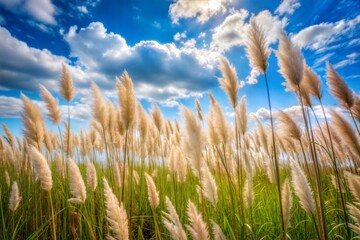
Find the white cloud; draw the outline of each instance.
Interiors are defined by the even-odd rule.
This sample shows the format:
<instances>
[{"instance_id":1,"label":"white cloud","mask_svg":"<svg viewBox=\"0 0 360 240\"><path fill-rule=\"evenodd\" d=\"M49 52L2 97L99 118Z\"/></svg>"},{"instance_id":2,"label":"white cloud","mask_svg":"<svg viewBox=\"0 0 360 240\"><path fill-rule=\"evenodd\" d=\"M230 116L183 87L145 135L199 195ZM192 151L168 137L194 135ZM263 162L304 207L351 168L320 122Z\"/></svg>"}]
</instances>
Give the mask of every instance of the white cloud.
<instances>
[{"instance_id":1,"label":"white cloud","mask_svg":"<svg viewBox=\"0 0 360 240\"><path fill-rule=\"evenodd\" d=\"M300 105L295 105L283 109L281 110L287 113L300 125L303 121L303 117L301 107ZM261 107L255 112L251 112L249 115L251 119L255 119L256 118L260 120L270 120L270 111L266 108ZM315 114L319 121L320 120L324 120L325 118L322 110L321 105L314 105L313 107ZM336 107L324 106L324 108L326 115L328 119L331 119L330 113L330 109L333 109L344 114L345 112L342 108L338 107ZM276 116L275 114L277 110L273 111L273 116L276 121ZM313 113L311 111L311 117L313 117Z\"/></svg>"},{"instance_id":2,"label":"white cloud","mask_svg":"<svg viewBox=\"0 0 360 240\"><path fill-rule=\"evenodd\" d=\"M334 63L334 68L343 68L343 67L357 63L357 58L359 55L359 53L354 52L354 53L346 55L346 58L343 60L335 64Z\"/></svg>"},{"instance_id":3,"label":"white cloud","mask_svg":"<svg viewBox=\"0 0 360 240\"><path fill-rule=\"evenodd\" d=\"M327 61L335 54L333 53L328 53L317 59L315 61L313 65L314 69L315 68L321 65L324 65L326 61Z\"/></svg>"},{"instance_id":4,"label":"white cloud","mask_svg":"<svg viewBox=\"0 0 360 240\"><path fill-rule=\"evenodd\" d=\"M84 14L88 14L88 10L86 6L78 6L77 8L80 12Z\"/></svg>"},{"instance_id":5,"label":"white cloud","mask_svg":"<svg viewBox=\"0 0 360 240\"><path fill-rule=\"evenodd\" d=\"M281 16L282 15L287 14L292 15L295 11L295 10L301 6L300 2L297 0L282 0L281 3L275 11L275 13Z\"/></svg>"},{"instance_id":6,"label":"white cloud","mask_svg":"<svg viewBox=\"0 0 360 240\"><path fill-rule=\"evenodd\" d=\"M0 96L0 118L20 118L22 110L23 104L21 98L5 96ZM88 121L91 116L91 107L89 101L85 102L80 101L72 103L71 102L70 109L71 118L79 120ZM47 111L45 103L43 101L33 100L32 101L40 110L44 116L47 117ZM63 116L67 116L67 105L61 105L59 106Z\"/></svg>"},{"instance_id":7,"label":"white cloud","mask_svg":"<svg viewBox=\"0 0 360 240\"><path fill-rule=\"evenodd\" d=\"M230 5L234 0L205 0L197 1L181 0L177 0L169 6L169 13L173 23L178 23L179 20L183 18L185 19L190 18L195 18L200 23L204 23L208 21L211 17L220 13L225 13L228 5Z\"/></svg>"},{"instance_id":8,"label":"white cloud","mask_svg":"<svg viewBox=\"0 0 360 240\"><path fill-rule=\"evenodd\" d=\"M172 98L172 100L185 97L195 93L206 91L208 88L217 84L215 76L216 68L220 54L204 49L199 49L195 48L196 40L192 39L184 43L183 47L178 47L173 43L165 44L161 44L155 41L141 41L133 46L129 46L124 38L117 34L107 32L107 31L101 22L91 23L88 27L75 31L73 27L69 33L64 37L71 47L71 55L77 58L77 64L91 74L96 75L94 79L98 84L107 89L113 89L114 85L114 77L120 75L125 68L128 71L134 82L137 93L142 97L163 102L167 99Z\"/></svg>"},{"instance_id":9,"label":"white cloud","mask_svg":"<svg viewBox=\"0 0 360 240\"><path fill-rule=\"evenodd\" d=\"M252 85L257 84L258 81L257 78L260 74L260 73L256 68L252 68L252 69L249 76L247 77L246 82L247 84Z\"/></svg>"},{"instance_id":10,"label":"white cloud","mask_svg":"<svg viewBox=\"0 0 360 240\"><path fill-rule=\"evenodd\" d=\"M247 26L245 22L249 15L248 11L244 9L239 9L241 10L237 11L226 17L224 21L220 25L216 27L213 31L211 46L217 49L224 51L228 50L235 46L241 46L245 44L246 38Z\"/></svg>"},{"instance_id":11,"label":"white cloud","mask_svg":"<svg viewBox=\"0 0 360 240\"><path fill-rule=\"evenodd\" d=\"M357 16L356 18L348 20L344 19L337 22L331 23L322 23L315 25L310 26L302 30L291 38L301 47L307 49L316 50L320 50L324 49L327 50L331 44L335 43L347 34L351 32L360 22L360 16ZM352 36L346 35L347 39ZM337 45L338 48L342 45Z\"/></svg>"},{"instance_id":12,"label":"white cloud","mask_svg":"<svg viewBox=\"0 0 360 240\"><path fill-rule=\"evenodd\" d=\"M38 86L38 83L43 83L44 85L53 89L56 85L56 82L61 70L61 63L66 63L67 59L63 57L54 55L49 51L45 49L41 50L29 47L25 42L20 41L12 36L6 28L0 27L0 34L2 37L2 44L0 44L0 55L2 56L0 59L0 73L1 89L37 90Z\"/></svg>"},{"instance_id":13,"label":"white cloud","mask_svg":"<svg viewBox=\"0 0 360 240\"><path fill-rule=\"evenodd\" d=\"M21 13L23 12L41 22L46 24L55 25L56 23L54 16L56 13L56 9L54 5L52 4L51 0L23 0L25 1L17 0L0 0L0 5L4 6L6 8L10 11L14 13Z\"/></svg>"},{"instance_id":14,"label":"white cloud","mask_svg":"<svg viewBox=\"0 0 360 240\"><path fill-rule=\"evenodd\" d=\"M198 36L198 38L205 38L206 36L206 32L201 32Z\"/></svg>"},{"instance_id":15,"label":"white cloud","mask_svg":"<svg viewBox=\"0 0 360 240\"><path fill-rule=\"evenodd\" d=\"M240 9L239 11L235 11L224 20L220 25L213 29L213 32L211 46L222 51L226 51L230 49L235 46L246 46L248 24L246 21L249 15L248 11L244 9ZM281 31L287 24L287 18L280 19L278 16L274 16L267 10L259 12L257 16L252 16L262 27L267 37L267 41L271 44L276 42Z\"/></svg>"},{"instance_id":16,"label":"white cloud","mask_svg":"<svg viewBox=\"0 0 360 240\"><path fill-rule=\"evenodd\" d=\"M186 32L186 31L182 32L183 33L178 32L176 33L173 38L174 38L175 41L180 41L182 39L187 37Z\"/></svg>"},{"instance_id":17,"label":"white cloud","mask_svg":"<svg viewBox=\"0 0 360 240\"><path fill-rule=\"evenodd\" d=\"M270 118L270 113L268 109L264 108L260 108L255 112L251 112L249 115L251 119L256 119L256 118L260 120L269 120Z\"/></svg>"},{"instance_id":18,"label":"white cloud","mask_svg":"<svg viewBox=\"0 0 360 240\"><path fill-rule=\"evenodd\" d=\"M55 11L55 7L51 2L50 0L29 0L25 1L24 7L28 13L36 19L40 21L45 23L54 25L56 22L54 18Z\"/></svg>"}]
</instances>

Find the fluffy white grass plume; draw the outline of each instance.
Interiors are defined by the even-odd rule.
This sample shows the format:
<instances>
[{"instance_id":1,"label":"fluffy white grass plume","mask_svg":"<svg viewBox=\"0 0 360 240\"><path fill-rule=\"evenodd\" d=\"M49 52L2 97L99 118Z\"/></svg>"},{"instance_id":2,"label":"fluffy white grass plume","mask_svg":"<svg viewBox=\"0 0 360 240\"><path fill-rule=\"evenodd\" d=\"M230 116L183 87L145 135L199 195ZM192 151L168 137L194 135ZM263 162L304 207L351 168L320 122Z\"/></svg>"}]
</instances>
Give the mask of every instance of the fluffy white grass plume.
<instances>
[{"instance_id":1,"label":"fluffy white grass plume","mask_svg":"<svg viewBox=\"0 0 360 240\"><path fill-rule=\"evenodd\" d=\"M264 31L261 26L257 24L254 18L253 18L250 23L248 30L248 37L247 46L246 50L250 61L250 65L254 68L258 69L260 72L265 73L267 69L268 64L267 62L270 54L270 50L268 48L268 44Z\"/></svg>"},{"instance_id":2,"label":"fluffy white grass plume","mask_svg":"<svg viewBox=\"0 0 360 240\"><path fill-rule=\"evenodd\" d=\"M14 138L6 124L2 124L2 126L6 135L7 136L3 136L9 144L12 150L14 151L15 147L15 143Z\"/></svg>"},{"instance_id":3,"label":"fluffy white grass plume","mask_svg":"<svg viewBox=\"0 0 360 240\"><path fill-rule=\"evenodd\" d=\"M41 149L42 141L43 143L44 135L45 123L41 112L30 99L23 94L21 96L23 103L22 119L24 127L23 132L24 136L28 143L33 145L37 145L38 149Z\"/></svg>"},{"instance_id":4,"label":"fluffy white grass plume","mask_svg":"<svg viewBox=\"0 0 360 240\"><path fill-rule=\"evenodd\" d=\"M279 110L276 114L277 119L279 120L279 124L280 134L283 136L289 137L297 140L301 140L301 130L299 126L291 116L287 113L283 111Z\"/></svg>"},{"instance_id":5,"label":"fluffy white grass plume","mask_svg":"<svg viewBox=\"0 0 360 240\"><path fill-rule=\"evenodd\" d=\"M20 197L19 192L18 185L16 181L14 181L12 185L12 190L10 196L9 205L9 209L14 212L17 209L22 198Z\"/></svg>"},{"instance_id":6,"label":"fluffy white grass plume","mask_svg":"<svg viewBox=\"0 0 360 240\"><path fill-rule=\"evenodd\" d=\"M245 135L246 132L248 127L248 122L246 104L246 99L244 95L240 100L240 102L236 109L236 118L238 130L242 135Z\"/></svg>"},{"instance_id":7,"label":"fluffy white grass plume","mask_svg":"<svg viewBox=\"0 0 360 240\"><path fill-rule=\"evenodd\" d=\"M181 107L181 110L184 121L185 129L186 140L188 144L190 160L190 165L195 175L198 176L201 170L202 162L202 139L201 126L199 122L196 118L193 112L189 109L185 107Z\"/></svg>"},{"instance_id":8,"label":"fluffy white grass plume","mask_svg":"<svg viewBox=\"0 0 360 240\"><path fill-rule=\"evenodd\" d=\"M164 122L163 116L158 106L154 101L153 104L153 108L151 114L153 121L158 131L161 132L163 128Z\"/></svg>"},{"instance_id":9,"label":"fluffy white grass plume","mask_svg":"<svg viewBox=\"0 0 360 240\"><path fill-rule=\"evenodd\" d=\"M211 101L210 112L209 116L212 127L214 128L215 134L220 142L225 144L229 142L230 141L230 137L231 135L229 129L229 125L227 121L224 113L223 110L211 93L209 93L209 97Z\"/></svg>"},{"instance_id":10,"label":"fluffy white grass plume","mask_svg":"<svg viewBox=\"0 0 360 240\"><path fill-rule=\"evenodd\" d=\"M340 138L341 138L343 145L347 147L352 153L358 157L360 157L360 145L359 140L354 130L349 122L335 110L331 109L330 111L332 118L332 126L334 127L336 135Z\"/></svg>"},{"instance_id":11,"label":"fluffy white grass plume","mask_svg":"<svg viewBox=\"0 0 360 240\"><path fill-rule=\"evenodd\" d=\"M195 102L195 104L199 120L202 121L203 121L202 109L201 106L200 102L196 97Z\"/></svg>"},{"instance_id":12,"label":"fluffy white grass plume","mask_svg":"<svg viewBox=\"0 0 360 240\"><path fill-rule=\"evenodd\" d=\"M166 201L165 199L167 209L169 213L162 212L163 215L162 220L165 227L169 232L170 233L170 237L174 240L185 240L187 239L186 234L182 226L177 213L176 210L168 197L166 195Z\"/></svg>"},{"instance_id":13,"label":"fluffy white grass plume","mask_svg":"<svg viewBox=\"0 0 360 240\"><path fill-rule=\"evenodd\" d=\"M136 117L136 99L132 81L130 77L126 71L125 70L121 77L121 80L117 79L117 83L118 95L121 108L122 123L124 127L126 130L132 127L135 121Z\"/></svg>"},{"instance_id":14,"label":"fluffy white grass plume","mask_svg":"<svg viewBox=\"0 0 360 240\"><path fill-rule=\"evenodd\" d=\"M327 63L327 73L326 77L327 79L327 83L329 87L329 92L335 97L340 100L340 105L348 109L349 109L353 106L354 102L353 92L352 91L347 85L343 78L335 71L332 65L328 62Z\"/></svg>"},{"instance_id":15,"label":"fluffy white grass plume","mask_svg":"<svg viewBox=\"0 0 360 240\"><path fill-rule=\"evenodd\" d=\"M244 198L245 206L249 208L252 206L254 198L253 185L253 178L252 173L249 173L248 171L247 177L244 184Z\"/></svg>"},{"instance_id":16,"label":"fluffy white grass plume","mask_svg":"<svg viewBox=\"0 0 360 240\"><path fill-rule=\"evenodd\" d=\"M109 185L105 177L103 178L104 188L105 203L106 211L106 218L109 224L110 229L112 234L106 237L110 238L108 239L128 240L129 238L128 221L125 208L124 208L123 204L119 205L118 199L116 197Z\"/></svg>"},{"instance_id":17,"label":"fluffy white grass plume","mask_svg":"<svg viewBox=\"0 0 360 240\"><path fill-rule=\"evenodd\" d=\"M147 138L149 130L148 131L149 126L148 121L148 117L145 111L140 103L138 103L137 106L137 110L138 116L137 121L138 119L138 127L141 137L141 138L145 140Z\"/></svg>"},{"instance_id":18,"label":"fluffy white grass plume","mask_svg":"<svg viewBox=\"0 0 360 240\"><path fill-rule=\"evenodd\" d=\"M29 153L31 157L33 160L33 165L36 175L40 180L41 184L43 190L47 191L51 191L53 185L52 174L49 166L47 161L43 155L43 154L38 151L37 148L32 145L29 148Z\"/></svg>"},{"instance_id":19,"label":"fluffy white grass plume","mask_svg":"<svg viewBox=\"0 0 360 240\"><path fill-rule=\"evenodd\" d=\"M117 186L117 187L121 187L122 185L121 175L120 171L119 164L118 162L115 162L114 167L114 174L115 182Z\"/></svg>"},{"instance_id":20,"label":"fluffy white grass plume","mask_svg":"<svg viewBox=\"0 0 360 240\"><path fill-rule=\"evenodd\" d=\"M238 101L238 96L237 98L239 87L239 85L236 71L234 67L233 67L225 57L220 60L220 64L219 68L222 72L223 78L219 78L218 80L220 84L223 89L227 94L231 104L234 109L237 105Z\"/></svg>"},{"instance_id":21,"label":"fluffy white grass plume","mask_svg":"<svg viewBox=\"0 0 360 240\"><path fill-rule=\"evenodd\" d=\"M354 95L354 104L351 109L351 110L353 114L355 119L359 122L360 122L360 96L359 96L355 94Z\"/></svg>"},{"instance_id":22,"label":"fluffy white grass plume","mask_svg":"<svg viewBox=\"0 0 360 240\"><path fill-rule=\"evenodd\" d=\"M48 112L48 116L54 125L59 125L59 124L61 120L61 110L60 110L58 102L46 88L45 86L41 85L40 84L41 94L43 99L46 105Z\"/></svg>"},{"instance_id":23,"label":"fluffy white grass plume","mask_svg":"<svg viewBox=\"0 0 360 240\"><path fill-rule=\"evenodd\" d=\"M356 224L349 224L350 228L355 232L360 235L360 212L359 208L352 204L348 203L347 206L347 207L349 211L350 216L355 223Z\"/></svg>"},{"instance_id":24,"label":"fluffy white grass plume","mask_svg":"<svg viewBox=\"0 0 360 240\"><path fill-rule=\"evenodd\" d=\"M283 31L280 36L279 43L279 49L276 54L278 59L278 62L280 69L279 71L286 80L286 85L288 89L294 92L297 92L303 76L303 57L298 46L294 45Z\"/></svg>"},{"instance_id":25,"label":"fluffy white grass plume","mask_svg":"<svg viewBox=\"0 0 360 240\"><path fill-rule=\"evenodd\" d=\"M74 98L74 91L73 82L70 74L67 68L63 63L62 66L62 75L61 73L60 81L61 93L64 99L69 102Z\"/></svg>"},{"instance_id":26,"label":"fluffy white grass plume","mask_svg":"<svg viewBox=\"0 0 360 240\"><path fill-rule=\"evenodd\" d=\"M292 161L291 166L291 171L292 181L295 192L299 199L302 207L307 213L312 214L313 214L315 210L315 206L313 196L308 182L303 171L298 164L294 161Z\"/></svg>"},{"instance_id":27,"label":"fluffy white grass plume","mask_svg":"<svg viewBox=\"0 0 360 240\"><path fill-rule=\"evenodd\" d=\"M10 187L10 178L9 174L7 170L5 170L5 181L8 187Z\"/></svg>"},{"instance_id":28,"label":"fluffy white grass plume","mask_svg":"<svg viewBox=\"0 0 360 240\"><path fill-rule=\"evenodd\" d=\"M86 164L86 171L87 183L89 187L90 187L92 191L96 191L95 190L97 186L97 178L96 169L93 163L89 161L87 161Z\"/></svg>"},{"instance_id":29,"label":"fluffy white grass plume","mask_svg":"<svg viewBox=\"0 0 360 240\"><path fill-rule=\"evenodd\" d=\"M60 175L61 179L64 179L65 173L64 165L62 157L60 154L60 153L57 152L55 156L55 161L57 170L59 175Z\"/></svg>"},{"instance_id":30,"label":"fluffy white grass plume","mask_svg":"<svg viewBox=\"0 0 360 240\"><path fill-rule=\"evenodd\" d=\"M225 235L222 231L219 225L212 220L211 223L212 221L212 231L214 238L214 240L226 240L226 236Z\"/></svg>"},{"instance_id":31,"label":"fluffy white grass plume","mask_svg":"<svg viewBox=\"0 0 360 240\"><path fill-rule=\"evenodd\" d=\"M355 199L359 202L360 202L360 176L357 175L349 172L346 172L346 174L348 185L349 188L351 193Z\"/></svg>"},{"instance_id":32,"label":"fluffy white grass plume","mask_svg":"<svg viewBox=\"0 0 360 240\"><path fill-rule=\"evenodd\" d=\"M282 203L283 213L285 227L286 229L289 225L291 216L291 210L293 202L292 201L292 195L290 187L290 184L288 179L286 179L283 184L282 187L282 194L281 199Z\"/></svg>"},{"instance_id":33,"label":"fluffy white grass plume","mask_svg":"<svg viewBox=\"0 0 360 240\"><path fill-rule=\"evenodd\" d=\"M159 203L159 192L157 191L156 186L154 182L152 177L146 173L145 174L146 182L147 184L148 196L150 204L153 209L155 209L158 207Z\"/></svg>"},{"instance_id":34,"label":"fluffy white grass plume","mask_svg":"<svg viewBox=\"0 0 360 240\"><path fill-rule=\"evenodd\" d=\"M195 206L190 199L188 203L187 213L190 224L191 225L186 225L187 228L191 235L194 240L207 240L209 239L209 235L208 230L206 224L203 220L203 218L201 214L199 214Z\"/></svg>"},{"instance_id":35,"label":"fluffy white grass plume","mask_svg":"<svg viewBox=\"0 0 360 240\"><path fill-rule=\"evenodd\" d=\"M218 195L216 182L210 171L210 170L206 164L202 167L201 184L204 197L208 199L212 204L214 207L215 208L216 208L218 199Z\"/></svg>"},{"instance_id":36,"label":"fluffy white grass plume","mask_svg":"<svg viewBox=\"0 0 360 240\"><path fill-rule=\"evenodd\" d=\"M106 127L107 127L108 117L108 110L107 105L103 98L102 94L99 88L96 84L96 83L92 81L91 83L91 87L93 96L92 113L95 120L99 122L103 128L103 132Z\"/></svg>"},{"instance_id":37,"label":"fluffy white grass plume","mask_svg":"<svg viewBox=\"0 0 360 240\"><path fill-rule=\"evenodd\" d=\"M303 75L303 79L301 83L304 89L319 100L322 98L322 82L319 77L310 67L305 64L304 66Z\"/></svg>"},{"instance_id":38,"label":"fluffy white grass plume","mask_svg":"<svg viewBox=\"0 0 360 240\"><path fill-rule=\"evenodd\" d=\"M70 198L68 201L73 203L76 204L82 204L85 202L86 198L86 187L77 164L70 158L68 158L68 167L69 175L70 187L70 191L74 198Z\"/></svg>"}]
</instances>

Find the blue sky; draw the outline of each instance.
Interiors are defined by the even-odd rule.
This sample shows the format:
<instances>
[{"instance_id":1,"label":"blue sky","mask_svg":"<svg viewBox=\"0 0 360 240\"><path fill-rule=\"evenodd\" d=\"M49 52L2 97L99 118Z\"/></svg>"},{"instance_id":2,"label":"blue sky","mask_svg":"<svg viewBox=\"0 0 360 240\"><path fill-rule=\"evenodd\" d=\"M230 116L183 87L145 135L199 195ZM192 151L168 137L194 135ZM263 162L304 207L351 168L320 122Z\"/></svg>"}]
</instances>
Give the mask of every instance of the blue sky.
<instances>
[{"instance_id":1,"label":"blue sky","mask_svg":"<svg viewBox=\"0 0 360 240\"><path fill-rule=\"evenodd\" d=\"M263 27L268 37L272 53L269 60L269 76L271 96L275 109L286 109L294 114L298 111L296 98L282 86L283 79L278 72L277 60L274 52L278 46L278 35L283 28L301 48L308 65L316 71L323 81L324 91L324 101L327 106L334 107L337 102L326 92L325 73L325 63L329 60L354 91L360 94L360 2L356 0L309 0L305 1L295 0L270 1L266 0L120 0L73 1L58 0L0 0L0 122L7 124L15 134L21 134L21 93L25 94L36 102L40 108L44 110L44 105L39 95L39 84L44 84L59 100L65 111L65 102L60 98L58 83L62 63L67 64L72 75L76 90L76 97L71 104L74 128L87 127L90 117L91 96L89 92L90 81L94 80L110 100L117 101L115 86L115 76L119 76L125 68L132 78L138 98L148 111L151 107L151 102L155 101L159 104L166 118L178 118L178 106L183 105L194 107L194 98L198 96L206 112L208 103L207 91L211 90L225 110L231 121L233 114L227 98L220 88L216 78L221 76L218 70L218 60L225 55L236 68L241 86L239 96L246 95L249 112L260 118L267 118L267 104L264 79L256 70L250 67L245 51L246 33L250 19L255 18Z\"/></svg>"}]
</instances>

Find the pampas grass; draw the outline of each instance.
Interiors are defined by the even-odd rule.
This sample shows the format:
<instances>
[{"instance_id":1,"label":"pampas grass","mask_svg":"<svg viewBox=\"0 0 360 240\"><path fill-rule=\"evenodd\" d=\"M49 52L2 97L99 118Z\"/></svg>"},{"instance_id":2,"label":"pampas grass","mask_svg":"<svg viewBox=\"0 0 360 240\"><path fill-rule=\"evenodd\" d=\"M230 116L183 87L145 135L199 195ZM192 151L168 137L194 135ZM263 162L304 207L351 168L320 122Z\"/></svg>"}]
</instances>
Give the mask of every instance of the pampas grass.
<instances>
[{"instance_id":1,"label":"pampas grass","mask_svg":"<svg viewBox=\"0 0 360 240\"><path fill-rule=\"evenodd\" d=\"M70 191L74 198L70 198L68 201L75 204L81 204L85 203L86 197L86 187L77 164L71 159L73 158L68 158L68 167L70 186Z\"/></svg>"},{"instance_id":2,"label":"pampas grass","mask_svg":"<svg viewBox=\"0 0 360 240\"><path fill-rule=\"evenodd\" d=\"M189 200L188 203L187 213L190 224L191 225L186 225L186 227L190 233L192 237L192 239L197 240L207 240L209 239L209 235L208 230L206 224L203 220L203 218L201 214L199 214L195 206L192 202L193 201Z\"/></svg>"},{"instance_id":3,"label":"pampas grass","mask_svg":"<svg viewBox=\"0 0 360 240\"><path fill-rule=\"evenodd\" d=\"M41 85L40 84L41 94L43 99L46 105L48 112L48 116L54 125L59 125L61 120L61 111L59 107L58 102L51 94L46 88L45 86Z\"/></svg>"},{"instance_id":4,"label":"pampas grass","mask_svg":"<svg viewBox=\"0 0 360 240\"><path fill-rule=\"evenodd\" d=\"M41 185L43 190L47 191L51 191L51 190L53 186L53 182L51 170L49 166L47 161L40 151L39 153L37 148L32 145L31 145L29 149L29 153L30 155L33 160L33 164L36 176L40 179Z\"/></svg>"},{"instance_id":5,"label":"pampas grass","mask_svg":"<svg viewBox=\"0 0 360 240\"><path fill-rule=\"evenodd\" d=\"M297 163L293 161L291 164L291 170L292 182L295 192L299 199L302 207L306 212L310 214L314 214L315 210L315 205L312 192L311 190L308 182L303 171Z\"/></svg>"},{"instance_id":6,"label":"pampas grass","mask_svg":"<svg viewBox=\"0 0 360 240\"><path fill-rule=\"evenodd\" d=\"M166 206L169 213L162 212L163 216L162 220L165 227L169 232L170 233L170 237L174 240L187 240L186 234L183 228L176 210L168 197L166 195L165 200Z\"/></svg>"},{"instance_id":7,"label":"pampas grass","mask_svg":"<svg viewBox=\"0 0 360 240\"><path fill-rule=\"evenodd\" d=\"M204 197L208 199L212 204L214 208L216 208L218 199L218 191L215 179L214 178L211 173L209 168L205 165L202 168L201 180L201 184L203 191L203 193Z\"/></svg>"},{"instance_id":8,"label":"pampas grass","mask_svg":"<svg viewBox=\"0 0 360 240\"><path fill-rule=\"evenodd\" d=\"M128 222L126 212L124 208L122 202L120 206L118 200L109 185L105 177L103 178L104 190L104 194L106 210L106 218L109 224L110 229L111 231L111 235L106 236L110 239L128 240L129 238Z\"/></svg>"},{"instance_id":9,"label":"pampas grass","mask_svg":"<svg viewBox=\"0 0 360 240\"><path fill-rule=\"evenodd\" d=\"M145 174L146 181L147 185L148 193L149 202L152 208L155 209L159 206L159 193L156 188L156 186L152 177L146 173Z\"/></svg>"},{"instance_id":10,"label":"pampas grass","mask_svg":"<svg viewBox=\"0 0 360 240\"><path fill-rule=\"evenodd\" d=\"M348 185L348 186L353 197L359 202L360 202L360 176L357 175L349 172L346 173L346 174Z\"/></svg>"},{"instance_id":11,"label":"pampas grass","mask_svg":"<svg viewBox=\"0 0 360 240\"><path fill-rule=\"evenodd\" d=\"M22 198L20 197L19 192L18 185L16 181L14 181L12 185L12 188L10 196L9 205L9 209L14 212L17 209Z\"/></svg>"},{"instance_id":12,"label":"pampas grass","mask_svg":"<svg viewBox=\"0 0 360 240\"><path fill-rule=\"evenodd\" d=\"M70 74L66 65L62 64L62 72L60 78L60 87L61 93L64 99L68 102L70 102L74 97L74 91L73 82Z\"/></svg>"},{"instance_id":13,"label":"pampas grass","mask_svg":"<svg viewBox=\"0 0 360 240\"><path fill-rule=\"evenodd\" d=\"M332 65L328 62L326 63L327 67L327 73L326 77L327 79L327 83L329 87L329 92L335 97L340 100L340 105L348 109L350 109L354 104L354 99L352 90L348 87L344 80L335 70Z\"/></svg>"},{"instance_id":14,"label":"pampas grass","mask_svg":"<svg viewBox=\"0 0 360 240\"><path fill-rule=\"evenodd\" d=\"M219 225L213 221L212 222L212 231L214 238L214 240L226 240L226 236L225 235L222 231Z\"/></svg>"},{"instance_id":15,"label":"pampas grass","mask_svg":"<svg viewBox=\"0 0 360 240\"><path fill-rule=\"evenodd\" d=\"M219 78L218 80L221 86L227 94L231 104L234 109L236 108L238 102L238 98L237 96L239 88L239 82L238 84L237 74L235 69L229 62L225 57L220 60L220 64L219 68L222 72L223 78Z\"/></svg>"},{"instance_id":16,"label":"pampas grass","mask_svg":"<svg viewBox=\"0 0 360 240\"><path fill-rule=\"evenodd\" d=\"M251 66L257 69L264 74L267 70L268 64L267 62L270 54L270 51L268 47L268 43L266 38L265 33L261 26L257 24L254 18L250 21L250 23L248 31L247 52L250 62Z\"/></svg>"},{"instance_id":17,"label":"pampas grass","mask_svg":"<svg viewBox=\"0 0 360 240\"><path fill-rule=\"evenodd\" d=\"M278 59L278 63L280 68L279 72L286 80L286 85L288 89L296 93L303 77L303 58L300 51L299 47L293 44L289 37L283 32L281 32L279 40L279 49L276 54Z\"/></svg>"},{"instance_id":18,"label":"pampas grass","mask_svg":"<svg viewBox=\"0 0 360 240\"><path fill-rule=\"evenodd\" d=\"M283 211L284 217L285 229L287 229L289 225L291 216L291 209L293 204L292 201L292 195L290 187L290 184L288 179L286 179L283 184L282 189L282 199L281 199L283 206Z\"/></svg>"},{"instance_id":19,"label":"pampas grass","mask_svg":"<svg viewBox=\"0 0 360 240\"><path fill-rule=\"evenodd\" d=\"M86 175L87 183L91 190L94 191L96 190L97 184L97 178L96 169L93 163L89 161L87 161L86 164Z\"/></svg>"}]
</instances>

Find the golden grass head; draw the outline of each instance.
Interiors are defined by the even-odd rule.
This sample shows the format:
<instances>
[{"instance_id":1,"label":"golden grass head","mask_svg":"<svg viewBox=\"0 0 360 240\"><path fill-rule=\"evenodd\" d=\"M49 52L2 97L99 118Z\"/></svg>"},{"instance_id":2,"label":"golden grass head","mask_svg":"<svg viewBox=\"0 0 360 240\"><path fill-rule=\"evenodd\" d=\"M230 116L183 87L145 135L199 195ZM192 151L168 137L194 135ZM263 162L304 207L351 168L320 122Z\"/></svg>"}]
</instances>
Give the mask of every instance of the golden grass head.
<instances>
[{"instance_id":1,"label":"golden grass head","mask_svg":"<svg viewBox=\"0 0 360 240\"><path fill-rule=\"evenodd\" d=\"M69 72L68 69L65 64L62 64L62 72L60 78L60 87L61 93L64 99L69 102L74 98L74 92L73 81Z\"/></svg>"},{"instance_id":2,"label":"golden grass head","mask_svg":"<svg viewBox=\"0 0 360 240\"><path fill-rule=\"evenodd\" d=\"M247 47L246 50L250 61L250 65L255 68L259 70L261 73L265 73L267 69L268 65L268 63L267 63L270 53L270 51L268 47L268 43L264 31L260 25L255 22L257 21L253 18L250 22L248 33Z\"/></svg>"},{"instance_id":3,"label":"golden grass head","mask_svg":"<svg viewBox=\"0 0 360 240\"><path fill-rule=\"evenodd\" d=\"M233 108L236 108L238 101L238 99L237 94L238 96L239 85L236 71L234 67L233 67L225 57L220 60L220 64L219 68L222 72L223 78L219 78L218 80L221 86L227 94L231 104Z\"/></svg>"},{"instance_id":4,"label":"golden grass head","mask_svg":"<svg viewBox=\"0 0 360 240\"><path fill-rule=\"evenodd\" d=\"M278 59L278 63L280 68L279 73L285 78L288 89L296 93L301 82L303 77L303 57L301 53L300 48L294 44L292 42L288 36L283 32L282 32L280 36L279 43L279 48L276 54Z\"/></svg>"},{"instance_id":5,"label":"golden grass head","mask_svg":"<svg viewBox=\"0 0 360 240\"><path fill-rule=\"evenodd\" d=\"M327 83L329 87L329 92L335 97L340 100L340 105L344 107L345 108L350 109L354 104L354 97L353 92L348 86L344 80L335 70L332 65L328 62L327 63L327 73L326 77L327 79Z\"/></svg>"}]
</instances>

